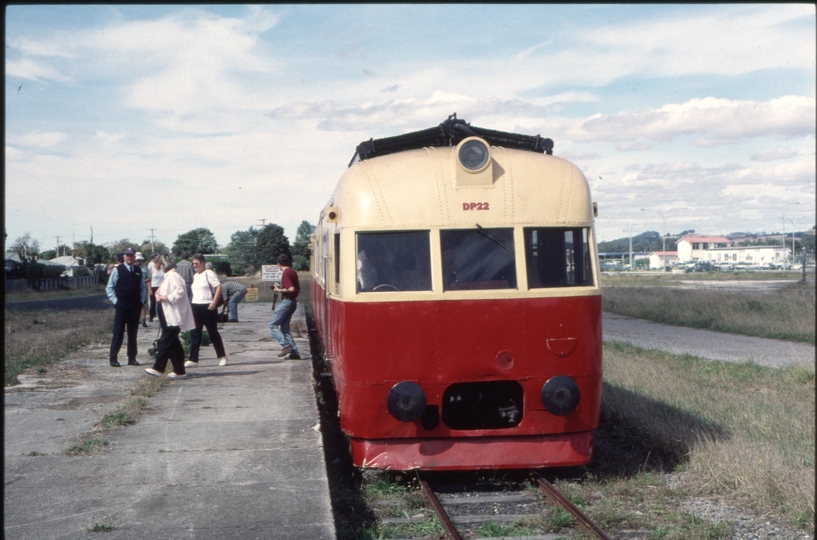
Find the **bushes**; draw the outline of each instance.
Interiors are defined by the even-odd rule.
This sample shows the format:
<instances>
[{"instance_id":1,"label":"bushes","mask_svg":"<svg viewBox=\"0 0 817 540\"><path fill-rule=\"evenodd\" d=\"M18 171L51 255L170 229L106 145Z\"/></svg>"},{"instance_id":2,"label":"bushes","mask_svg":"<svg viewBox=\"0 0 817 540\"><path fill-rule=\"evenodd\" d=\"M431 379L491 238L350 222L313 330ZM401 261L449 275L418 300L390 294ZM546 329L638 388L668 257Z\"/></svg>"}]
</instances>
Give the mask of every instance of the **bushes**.
<instances>
[{"instance_id":1,"label":"bushes","mask_svg":"<svg viewBox=\"0 0 817 540\"><path fill-rule=\"evenodd\" d=\"M224 275L228 277L232 277L232 269L230 263L227 261L214 261L213 264L213 269L217 274Z\"/></svg>"}]
</instances>

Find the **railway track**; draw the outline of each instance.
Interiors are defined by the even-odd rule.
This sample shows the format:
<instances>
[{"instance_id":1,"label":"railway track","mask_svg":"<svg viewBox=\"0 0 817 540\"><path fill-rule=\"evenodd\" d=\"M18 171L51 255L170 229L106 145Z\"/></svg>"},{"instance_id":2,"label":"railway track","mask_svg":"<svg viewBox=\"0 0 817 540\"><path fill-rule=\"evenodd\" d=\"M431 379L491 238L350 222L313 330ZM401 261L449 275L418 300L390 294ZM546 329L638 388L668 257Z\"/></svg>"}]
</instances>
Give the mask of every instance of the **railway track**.
<instances>
[{"instance_id":1,"label":"railway track","mask_svg":"<svg viewBox=\"0 0 817 540\"><path fill-rule=\"evenodd\" d=\"M420 490L430 510L415 509L414 513L404 511L401 517L380 518L380 526L427 522L430 514L436 516L444 532L435 538L457 540L499 535L518 540L552 540L569 537L568 531L572 529L602 540L611 540L609 536L597 526L579 509L536 471L530 471L530 479L536 488L493 491L475 490L473 485L450 485L440 484L433 488L429 481L418 475ZM560 529L557 534L546 534L547 529ZM389 504L400 504L397 500Z\"/></svg>"}]
</instances>

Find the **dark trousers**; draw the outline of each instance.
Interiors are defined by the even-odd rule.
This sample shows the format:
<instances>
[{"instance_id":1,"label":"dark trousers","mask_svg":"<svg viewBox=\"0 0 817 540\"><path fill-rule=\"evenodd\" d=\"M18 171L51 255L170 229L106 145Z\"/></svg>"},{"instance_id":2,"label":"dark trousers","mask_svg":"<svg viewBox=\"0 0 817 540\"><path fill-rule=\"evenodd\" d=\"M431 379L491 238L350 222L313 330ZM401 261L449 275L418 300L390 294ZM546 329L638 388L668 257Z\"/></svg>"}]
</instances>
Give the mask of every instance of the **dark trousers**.
<instances>
[{"instance_id":1,"label":"dark trousers","mask_svg":"<svg viewBox=\"0 0 817 540\"><path fill-rule=\"evenodd\" d=\"M151 299L149 311L149 317L151 322L157 315L157 303L159 303L155 300L155 293L159 287L149 287L154 294L153 295L149 295Z\"/></svg>"},{"instance_id":2,"label":"dark trousers","mask_svg":"<svg viewBox=\"0 0 817 540\"><path fill-rule=\"evenodd\" d=\"M184 361L184 350L179 338L180 330L180 326L165 326L161 335L158 341L156 356L153 368L160 373L164 373L169 359L173 367L173 372L179 375L185 374Z\"/></svg>"},{"instance_id":3,"label":"dark trousers","mask_svg":"<svg viewBox=\"0 0 817 540\"><path fill-rule=\"evenodd\" d=\"M193 303L192 308L196 328L191 331L191 343L190 360L198 363L202 334L202 328L206 327L218 359L226 355L223 342L218 331L217 320L217 310L207 310L209 304L199 304Z\"/></svg>"},{"instance_id":4,"label":"dark trousers","mask_svg":"<svg viewBox=\"0 0 817 540\"><path fill-rule=\"evenodd\" d=\"M127 327L128 340L127 345L127 351L128 361L132 361L136 359L137 353L137 335L141 308L141 304L130 304L122 300L118 300L115 306L115 317L114 326L110 349L109 360L112 361L116 360L120 349L124 340L124 335Z\"/></svg>"}]
</instances>

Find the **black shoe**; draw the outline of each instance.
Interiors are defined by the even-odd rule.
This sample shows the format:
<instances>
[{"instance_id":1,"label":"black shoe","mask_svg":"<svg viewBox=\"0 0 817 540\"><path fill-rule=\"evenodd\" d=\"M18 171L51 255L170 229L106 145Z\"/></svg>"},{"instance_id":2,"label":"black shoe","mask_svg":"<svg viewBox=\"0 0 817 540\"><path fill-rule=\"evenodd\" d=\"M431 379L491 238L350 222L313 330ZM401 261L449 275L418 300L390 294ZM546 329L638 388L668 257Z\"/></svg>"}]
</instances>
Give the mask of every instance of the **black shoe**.
<instances>
[{"instance_id":1,"label":"black shoe","mask_svg":"<svg viewBox=\"0 0 817 540\"><path fill-rule=\"evenodd\" d=\"M121 365L117 360L113 360L111 361L110 362L110 366L113 367L121 367Z\"/></svg>"},{"instance_id":2,"label":"black shoe","mask_svg":"<svg viewBox=\"0 0 817 540\"><path fill-rule=\"evenodd\" d=\"M140 364L139 362L134 359L133 360L129 360L128 363L129 366L139 366Z\"/></svg>"},{"instance_id":3,"label":"black shoe","mask_svg":"<svg viewBox=\"0 0 817 540\"><path fill-rule=\"evenodd\" d=\"M144 328L148 328L148 326L143 318L141 322Z\"/></svg>"},{"instance_id":4,"label":"black shoe","mask_svg":"<svg viewBox=\"0 0 817 540\"><path fill-rule=\"evenodd\" d=\"M290 354L289 359L292 360L298 360L302 359L298 352L294 352Z\"/></svg>"}]
</instances>

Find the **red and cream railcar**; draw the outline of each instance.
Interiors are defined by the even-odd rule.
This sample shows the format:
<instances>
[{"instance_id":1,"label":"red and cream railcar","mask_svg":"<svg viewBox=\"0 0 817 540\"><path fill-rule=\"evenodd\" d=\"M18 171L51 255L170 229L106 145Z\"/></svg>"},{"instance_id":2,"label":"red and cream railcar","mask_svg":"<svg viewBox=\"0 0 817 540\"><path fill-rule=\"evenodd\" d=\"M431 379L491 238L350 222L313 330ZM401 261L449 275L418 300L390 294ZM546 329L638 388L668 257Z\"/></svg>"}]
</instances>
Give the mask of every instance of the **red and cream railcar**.
<instances>
[{"instance_id":1,"label":"red and cream railcar","mask_svg":"<svg viewBox=\"0 0 817 540\"><path fill-rule=\"evenodd\" d=\"M362 143L320 218L313 244L313 308L338 397L341 427L350 437L354 464L359 467L428 470L570 466L590 462L594 431L598 424L602 384L601 299L593 224L595 212L586 178L572 163L551 155L551 140L472 127L454 116L435 129Z\"/></svg>"}]
</instances>

